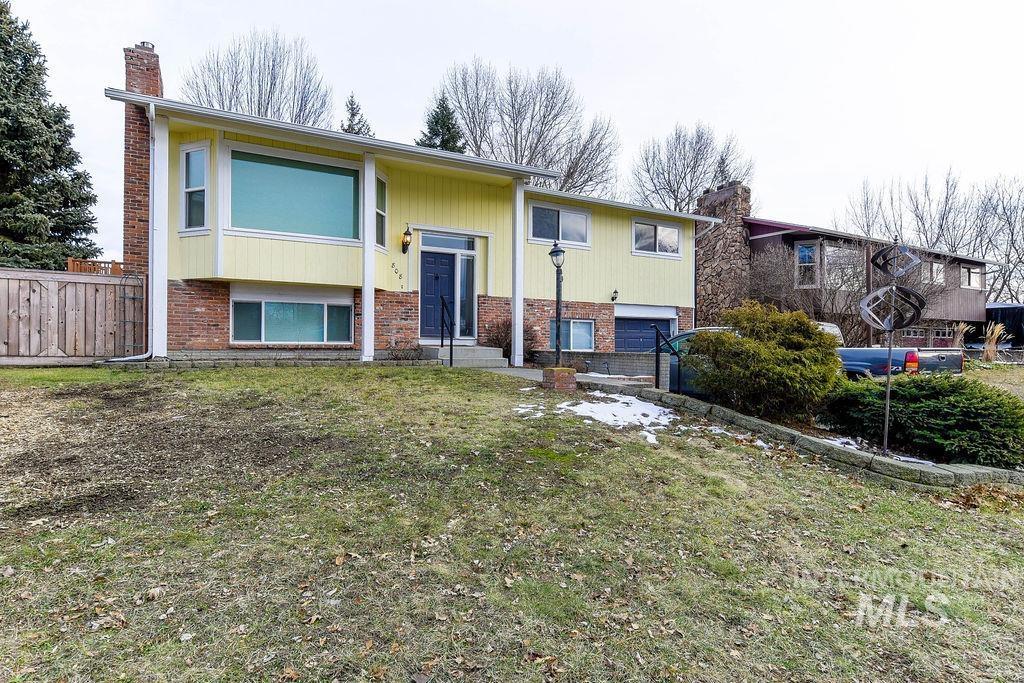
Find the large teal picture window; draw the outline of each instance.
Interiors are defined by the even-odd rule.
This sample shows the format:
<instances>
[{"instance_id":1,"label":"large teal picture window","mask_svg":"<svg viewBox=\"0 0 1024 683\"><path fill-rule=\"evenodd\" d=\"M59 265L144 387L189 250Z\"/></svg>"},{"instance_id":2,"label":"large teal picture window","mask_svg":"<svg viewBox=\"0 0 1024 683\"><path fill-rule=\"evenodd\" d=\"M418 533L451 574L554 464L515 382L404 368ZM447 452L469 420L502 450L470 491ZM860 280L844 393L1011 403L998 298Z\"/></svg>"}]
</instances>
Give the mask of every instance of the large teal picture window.
<instances>
[{"instance_id":1,"label":"large teal picture window","mask_svg":"<svg viewBox=\"0 0 1024 683\"><path fill-rule=\"evenodd\" d=\"M351 304L337 304L261 301L233 301L232 306L232 342L284 343L352 343L353 310Z\"/></svg>"},{"instance_id":2,"label":"large teal picture window","mask_svg":"<svg viewBox=\"0 0 1024 683\"><path fill-rule=\"evenodd\" d=\"M240 151L231 154L231 223L234 228L255 229L332 238L359 239L359 176L356 170Z\"/></svg>"}]
</instances>

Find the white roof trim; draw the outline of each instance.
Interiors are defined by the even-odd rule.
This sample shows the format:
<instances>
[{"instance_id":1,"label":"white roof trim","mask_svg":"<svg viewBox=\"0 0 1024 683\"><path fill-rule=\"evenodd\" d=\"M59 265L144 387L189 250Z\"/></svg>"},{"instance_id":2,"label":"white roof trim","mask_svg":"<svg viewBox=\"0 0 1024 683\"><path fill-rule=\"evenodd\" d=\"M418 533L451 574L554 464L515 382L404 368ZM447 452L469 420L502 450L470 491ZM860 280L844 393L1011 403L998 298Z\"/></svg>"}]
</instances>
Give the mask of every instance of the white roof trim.
<instances>
[{"instance_id":1,"label":"white roof trim","mask_svg":"<svg viewBox=\"0 0 1024 683\"><path fill-rule=\"evenodd\" d=\"M535 186L527 186L525 190L527 194L531 194L577 201L623 209L630 211L675 218L679 218L715 224L721 223L721 219L705 216L676 212L658 208L599 198Z\"/></svg>"},{"instance_id":2,"label":"white roof trim","mask_svg":"<svg viewBox=\"0 0 1024 683\"><path fill-rule=\"evenodd\" d=\"M557 171L531 166L515 164L480 158L457 153L372 138L346 133L205 107L169 99L150 96L107 87L103 93L110 99L141 106L152 106L161 112L208 118L222 122L259 126L273 131L308 136L343 144L358 152L376 153L423 162L429 162L515 178L539 177L553 179L560 175Z\"/></svg>"}]
</instances>

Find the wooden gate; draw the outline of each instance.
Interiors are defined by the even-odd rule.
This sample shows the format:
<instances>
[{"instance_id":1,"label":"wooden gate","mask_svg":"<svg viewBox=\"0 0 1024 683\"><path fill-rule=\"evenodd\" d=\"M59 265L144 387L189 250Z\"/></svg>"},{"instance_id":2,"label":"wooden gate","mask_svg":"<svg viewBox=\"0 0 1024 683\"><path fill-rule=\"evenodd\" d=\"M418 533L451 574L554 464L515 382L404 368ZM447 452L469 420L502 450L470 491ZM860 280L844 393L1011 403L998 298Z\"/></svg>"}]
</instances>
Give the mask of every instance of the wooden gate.
<instances>
[{"instance_id":1,"label":"wooden gate","mask_svg":"<svg viewBox=\"0 0 1024 683\"><path fill-rule=\"evenodd\" d=\"M144 283L140 278L70 272L0 268L0 365L49 365L86 364L101 358L117 357L143 353L145 328Z\"/></svg>"}]
</instances>

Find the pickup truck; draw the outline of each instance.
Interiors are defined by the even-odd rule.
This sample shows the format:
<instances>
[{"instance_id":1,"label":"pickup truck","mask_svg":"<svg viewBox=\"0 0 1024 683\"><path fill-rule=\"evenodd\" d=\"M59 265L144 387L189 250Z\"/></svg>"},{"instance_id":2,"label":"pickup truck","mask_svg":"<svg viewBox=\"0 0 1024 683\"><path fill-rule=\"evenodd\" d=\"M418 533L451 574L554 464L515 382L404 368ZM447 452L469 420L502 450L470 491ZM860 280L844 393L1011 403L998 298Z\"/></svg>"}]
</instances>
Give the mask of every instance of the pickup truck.
<instances>
[{"instance_id":1,"label":"pickup truck","mask_svg":"<svg viewBox=\"0 0 1024 683\"><path fill-rule=\"evenodd\" d=\"M947 372L958 373L963 372L964 356L962 349L893 347L893 374L913 374ZM884 377L886 373L888 348L884 347L869 347L865 348L841 347L836 351L842 361L843 371L851 379ZM670 391L700 396L695 386L696 372L686 365L679 370L676 356L669 354L669 367ZM700 332L713 332L732 331L727 327L706 327L689 330L678 334L669 339L668 344L683 355L687 354L693 337ZM826 324L821 324L823 330L837 336L842 343L842 336L838 328L832 329ZM662 344L662 352L668 352L667 345Z\"/></svg>"}]
</instances>

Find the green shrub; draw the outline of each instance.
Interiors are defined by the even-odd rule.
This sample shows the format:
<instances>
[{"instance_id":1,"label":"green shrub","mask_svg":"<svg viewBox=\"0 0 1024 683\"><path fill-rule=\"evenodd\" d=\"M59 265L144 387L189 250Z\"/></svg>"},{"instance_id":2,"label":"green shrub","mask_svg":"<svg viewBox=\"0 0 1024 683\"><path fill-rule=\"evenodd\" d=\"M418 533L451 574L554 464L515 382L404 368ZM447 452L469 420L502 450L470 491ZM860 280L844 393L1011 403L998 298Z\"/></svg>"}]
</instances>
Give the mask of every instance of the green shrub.
<instances>
[{"instance_id":1,"label":"green shrub","mask_svg":"<svg viewBox=\"0 0 1024 683\"><path fill-rule=\"evenodd\" d=\"M1009 393L976 380L948 375L926 375L922 376L901 376L893 378L891 398L890 445L935 461L972 463L1002 467L1012 467L1024 462L1024 401ZM833 390L821 419L829 427L847 435L862 437L881 444L883 431L885 386L881 383L872 381L851 382L843 379Z\"/></svg>"},{"instance_id":2,"label":"green shrub","mask_svg":"<svg viewBox=\"0 0 1024 683\"><path fill-rule=\"evenodd\" d=\"M743 306L725 312L722 317L723 324L737 331L739 335L729 332L698 333L691 344L689 364L697 371L696 385L715 401L749 414L764 416L794 417L809 416L818 409L837 379L841 364L836 352L837 341L834 336L823 332L802 312L782 313L773 307L747 301Z\"/></svg>"}]
</instances>

